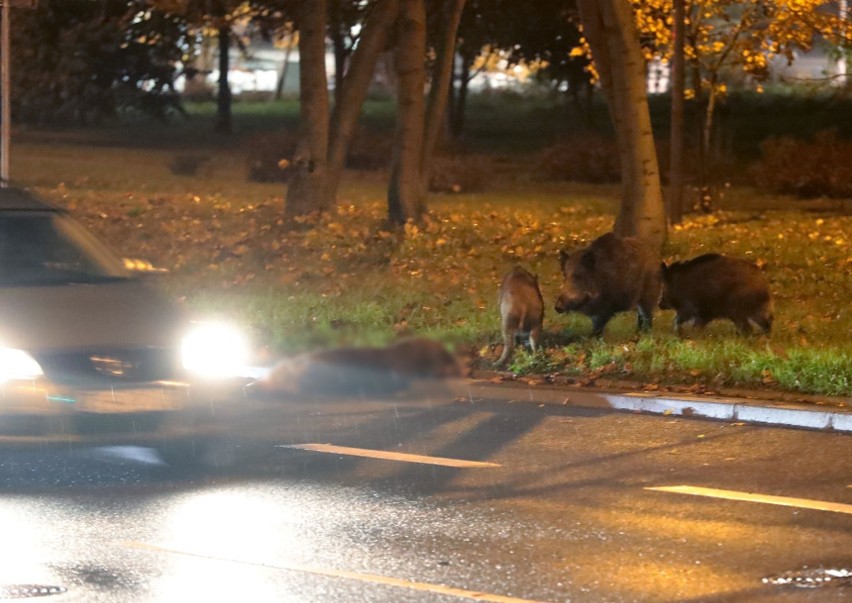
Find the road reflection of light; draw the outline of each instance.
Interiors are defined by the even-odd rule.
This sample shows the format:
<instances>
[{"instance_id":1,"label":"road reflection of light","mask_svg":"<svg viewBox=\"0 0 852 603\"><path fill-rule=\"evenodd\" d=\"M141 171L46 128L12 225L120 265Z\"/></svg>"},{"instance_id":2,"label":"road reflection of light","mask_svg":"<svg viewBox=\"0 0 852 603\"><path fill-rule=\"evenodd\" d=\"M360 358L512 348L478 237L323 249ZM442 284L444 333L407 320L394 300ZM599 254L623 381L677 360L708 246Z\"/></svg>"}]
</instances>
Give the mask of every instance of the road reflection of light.
<instances>
[{"instance_id":1,"label":"road reflection of light","mask_svg":"<svg viewBox=\"0 0 852 603\"><path fill-rule=\"evenodd\" d=\"M169 513L168 530L171 546L191 545L193 550L216 556L232 557L235 553L241 551L259 555L281 547L281 529L299 515L298 511L284 501L272 501L259 497L247 496L243 493L225 490L197 494L183 500ZM273 540L268 537L273 525L278 536Z\"/></svg>"},{"instance_id":2,"label":"road reflection of light","mask_svg":"<svg viewBox=\"0 0 852 603\"><path fill-rule=\"evenodd\" d=\"M13 500L1 500L0 505L0 584L5 584L42 581L46 579L44 563L49 546L43 542L41 535L44 518L40 516L36 517L18 502Z\"/></svg>"},{"instance_id":3,"label":"road reflection of light","mask_svg":"<svg viewBox=\"0 0 852 603\"><path fill-rule=\"evenodd\" d=\"M298 557L298 538L294 535L300 511L287 502L247 496L236 491L221 490L180 497L168 514L168 518L156 544L174 551L164 553L161 559L164 564L161 578L153 587L158 592L168 593L170 600L238 600L257 601L268 600L268 581L257 579L257 573L267 571L256 566L293 554Z\"/></svg>"}]
</instances>

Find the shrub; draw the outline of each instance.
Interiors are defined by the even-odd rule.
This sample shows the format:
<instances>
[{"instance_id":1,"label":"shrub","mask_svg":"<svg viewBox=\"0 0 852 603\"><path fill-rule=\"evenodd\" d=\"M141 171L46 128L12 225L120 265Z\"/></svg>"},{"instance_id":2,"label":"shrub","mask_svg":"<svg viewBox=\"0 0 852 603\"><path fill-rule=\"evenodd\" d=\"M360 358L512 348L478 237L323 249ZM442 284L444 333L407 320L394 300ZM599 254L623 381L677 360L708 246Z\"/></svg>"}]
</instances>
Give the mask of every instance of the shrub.
<instances>
[{"instance_id":1,"label":"shrub","mask_svg":"<svg viewBox=\"0 0 852 603\"><path fill-rule=\"evenodd\" d=\"M209 156L190 154L180 154L173 157L168 165L172 174L186 176L195 176L202 165L211 159Z\"/></svg>"},{"instance_id":2,"label":"shrub","mask_svg":"<svg viewBox=\"0 0 852 603\"><path fill-rule=\"evenodd\" d=\"M599 135L590 133L573 136L543 150L540 154L540 166L546 177L552 179L576 182L603 183L616 182L620 180L620 164L618 152L614 141Z\"/></svg>"},{"instance_id":3,"label":"shrub","mask_svg":"<svg viewBox=\"0 0 852 603\"><path fill-rule=\"evenodd\" d=\"M286 182L290 173L288 166L295 152L297 144L297 133L288 131L282 131L278 133L254 136L247 140L248 180L258 182ZM377 134L362 130L358 132L350 148L346 163L346 168L362 170L377 170L386 168L390 161L392 141L389 135Z\"/></svg>"},{"instance_id":4,"label":"shrub","mask_svg":"<svg viewBox=\"0 0 852 603\"><path fill-rule=\"evenodd\" d=\"M852 154L852 141L840 140L835 130L824 130L815 135L813 141L805 141L787 137L770 138L761 143L762 159L751 169L758 184L773 191L796 195L803 198L820 197L847 198L852 197L852 162L848 161Z\"/></svg>"},{"instance_id":5,"label":"shrub","mask_svg":"<svg viewBox=\"0 0 852 603\"><path fill-rule=\"evenodd\" d=\"M248 171L248 180L256 182L286 182L289 176L288 163L295 152L297 139L294 133L283 131L278 133L254 136L247 141Z\"/></svg>"},{"instance_id":6,"label":"shrub","mask_svg":"<svg viewBox=\"0 0 852 603\"><path fill-rule=\"evenodd\" d=\"M349 150L346 161L346 168L357 170L379 170L387 168L390 162L393 141L391 133L377 132L361 128L356 135Z\"/></svg>"},{"instance_id":7,"label":"shrub","mask_svg":"<svg viewBox=\"0 0 852 603\"><path fill-rule=\"evenodd\" d=\"M482 192L488 179L493 176L495 168L485 157L458 155L434 157L429 184L430 192L451 193L469 193Z\"/></svg>"}]
</instances>

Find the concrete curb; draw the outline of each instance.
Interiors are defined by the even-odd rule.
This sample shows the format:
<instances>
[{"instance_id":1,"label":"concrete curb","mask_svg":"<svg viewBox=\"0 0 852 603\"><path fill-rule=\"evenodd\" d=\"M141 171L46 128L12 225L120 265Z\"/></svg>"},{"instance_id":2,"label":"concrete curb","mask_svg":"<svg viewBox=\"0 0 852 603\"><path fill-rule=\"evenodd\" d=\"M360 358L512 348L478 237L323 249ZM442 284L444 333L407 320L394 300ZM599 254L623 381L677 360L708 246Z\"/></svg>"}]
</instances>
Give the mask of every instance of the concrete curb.
<instances>
[{"instance_id":1,"label":"concrete curb","mask_svg":"<svg viewBox=\"0 0 852 603\"><path fill-rule=\"evenodd\" d=\"M459 399L482 400L503 400L553 405L597 408L677 416L698 417L761 424L852 433L852 409L827 409L796 403L748 400L722 397L704 397L636 392L622 392L543 385L531 385L514 382L499 383L479 380L455 380L447 382L451 393Z\"/></svg>"}]
</instances>

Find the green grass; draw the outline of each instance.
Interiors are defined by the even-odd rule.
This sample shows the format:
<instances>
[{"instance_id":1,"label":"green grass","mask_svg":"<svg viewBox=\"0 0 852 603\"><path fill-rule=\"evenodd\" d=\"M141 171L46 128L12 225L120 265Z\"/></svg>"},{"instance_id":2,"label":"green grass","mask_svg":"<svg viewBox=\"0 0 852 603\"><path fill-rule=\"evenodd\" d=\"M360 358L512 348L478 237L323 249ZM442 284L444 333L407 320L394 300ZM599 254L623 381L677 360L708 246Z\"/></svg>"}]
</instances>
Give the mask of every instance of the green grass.
<instances>
[{"instance_id":1,"label":"green grass","mask_svg":"<svg viewBox=\"0 0 852 603\"><path fill-rule=\"evenodd\" d=\"M502 274L517 262L537 272L546 302L545 350L534 356L519 349L511 367L524 373L559 373L580 380L603 377L659 384L701 384L709 387L742 386L847 396L852 394L852 246L852 217L835 211L806 212L807 204L742 188L726 189L722 203L726 209L709 216L692 216L672 231L664 253L668 259L681 259L715 250L764 263L776 302L776 323L771 337L741 338L730 323L719 321L683 340L671 335L672 312L658 312L652 334L636 338L634 312L617 316L609 325L603 341L589 339L591 324L584 316L555 314L550 309L560 287L557 250L582 244L610 229L616 207L618 187L546 182L530 172L495 162L483 193L431 196L429 223L402 235L382 231L386 177L380 173L348 173L342 186L340 207L312 229L292 233L281 228L284 186L247 182L246 150L238 135L222 143L203 131L181 141L174 131L162 141L153 126L147 136L130 139L133 125L94 132L31 133L15 138L11 168L14 179L64 206L125 256L145 258L172 270L161 284L200 313L230 316L248 328L258 346L277 354L341 344L378 344L408 333L431 335L471 351L478 366L491 368L499 353L500 338L496 294ZM210 157L196 177L173 175L168 166L174 154L188 148ZM247 133L281 114L263 106L245 117ZM520 165L529 165L532 157L522 146L514 157ZM375 106L371 117L383 121L382 105ZM201 107L192 117L200 123L208 109ZM518 114L535 110L519 105L511 109ZM179 134L196 121L175 127Z\"/></svg>"}]
</instances>

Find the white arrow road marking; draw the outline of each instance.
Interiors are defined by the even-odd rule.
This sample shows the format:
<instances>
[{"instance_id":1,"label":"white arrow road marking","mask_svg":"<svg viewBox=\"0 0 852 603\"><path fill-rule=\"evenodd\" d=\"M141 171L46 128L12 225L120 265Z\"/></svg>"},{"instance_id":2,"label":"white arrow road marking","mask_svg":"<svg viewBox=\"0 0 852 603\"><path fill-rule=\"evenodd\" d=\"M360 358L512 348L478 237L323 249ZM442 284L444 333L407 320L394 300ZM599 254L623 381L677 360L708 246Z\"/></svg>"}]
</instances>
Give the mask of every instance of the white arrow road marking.
<instances>
[{"instance_id":1,"label":"white arrow road marking","mask_svg":"<svg viewBox=\"0 0 852 603\"><path fill-rule=\"evenodd\" d=\"M141 542L123 542L119 544L127 547L188 556L212 560L249 565L287 571L300 572L335 578L354 580L416 590L492 603L546 603L544 602L501 595L480 592L440 585L390 577L317 567L294 563L273 564L226 558L170 548Z\"/></svg>"},{"instance_id":2,"label":"white arrow road marking","mask_svg":"<svg viewBox=\"0 0 852 603\"><path fill-rule=\"evenodd\" d=\"M345 455L413 463L437 465L459 468L477 468L498 467L502 465L495 463L485 462L410 454L331 445L332 444L305 443L307 444L277 445L276 448L286 448Z\"/></svg>"},{"instance_id":3,"label":"white arrow road marking","mask_svg":"<svg viewBox=\"0 0 852 603\"><path fill-rule=\"evenodd\" d=\"M807 499L769 495L683 485L678 486L646 487L645 490L659 491L732 500L754 502L784 506L852 514L852 505Z\"/></svg>"}]
</instances>

